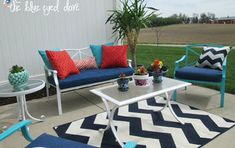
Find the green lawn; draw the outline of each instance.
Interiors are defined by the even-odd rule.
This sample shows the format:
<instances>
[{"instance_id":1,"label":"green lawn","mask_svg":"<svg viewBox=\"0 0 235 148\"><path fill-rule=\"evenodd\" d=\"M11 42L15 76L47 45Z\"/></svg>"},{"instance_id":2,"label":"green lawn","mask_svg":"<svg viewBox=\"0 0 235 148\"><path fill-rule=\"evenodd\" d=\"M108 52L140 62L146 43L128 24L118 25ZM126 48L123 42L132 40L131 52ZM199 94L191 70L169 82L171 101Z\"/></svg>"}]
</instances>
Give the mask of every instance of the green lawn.
<instances>
[{"instance_id":1,"label":"green lawn","mask_svg":"<svg viewBox=\"0 0 235 148\"><path fill-rule=\"evenodd\" d=\"M174 62L182 57L185 53L185 48L173 47L164 47L144 46L138 46L137 51L137 64L144 64L147 68L149 64L155 59L159 59L163 61L165 65L167 65L169 68L168 77L173 77L173 73L175 65L174 66ZM229 54L227 64L227 73L226 88L226 92L235 94L235 78L234 80L235 72L235 59L234 61L235 55L235 50L232 50ZM205 86L211 88L218 89L218 87ZM190 56L190 58L195 59L197 59L197 57Z\"/></svg>"}]
</instances>

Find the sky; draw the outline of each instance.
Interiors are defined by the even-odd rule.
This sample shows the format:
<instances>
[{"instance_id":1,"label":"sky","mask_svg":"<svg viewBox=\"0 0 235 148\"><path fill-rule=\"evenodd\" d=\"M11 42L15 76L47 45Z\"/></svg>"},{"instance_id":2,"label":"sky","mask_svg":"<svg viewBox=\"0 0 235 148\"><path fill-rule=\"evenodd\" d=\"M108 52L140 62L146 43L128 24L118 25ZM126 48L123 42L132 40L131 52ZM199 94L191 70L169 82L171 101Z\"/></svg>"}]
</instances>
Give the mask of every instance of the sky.
<instances>
[{"instance_id":1,"label":"sky","mask_svg":"<svg viewBox=\"0 0 235 148\"><path fill-rule=\"evenodd\" d=\"M213 13L217 16L215 17L220 17L235 16L235 0L146 0L148 6L152 6L158 9L161 9L157 12L161 14L160 16L165 17L170 16L173 14L178 13L176 14L183 13L191 17L193 14L194 13L200 14L204 12L206 13L208 12Z\"/></svg>"}]
</instances>

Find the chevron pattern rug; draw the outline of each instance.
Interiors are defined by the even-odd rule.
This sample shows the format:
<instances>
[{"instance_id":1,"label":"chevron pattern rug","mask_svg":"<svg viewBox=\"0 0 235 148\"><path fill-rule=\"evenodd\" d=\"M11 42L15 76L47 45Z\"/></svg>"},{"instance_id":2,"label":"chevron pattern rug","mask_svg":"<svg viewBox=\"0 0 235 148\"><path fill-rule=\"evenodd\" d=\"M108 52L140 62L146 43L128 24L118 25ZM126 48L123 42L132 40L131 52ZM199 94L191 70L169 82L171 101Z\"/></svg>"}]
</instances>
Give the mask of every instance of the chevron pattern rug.
<instances>
[{"instance_id":1,"label":"chevron pattern rug","mask_svg":"<svg viewBox=\"0 0 235 148\"><path fill-rule=\"evenodd\" d=\"M156 98L153 98L143 101L119 108L115 113L114 120L118 135L123 142L130 141L135 141L138 143L138 147L157 148L161 147L166 148L183 147L181 148L197 147L201 147L234 126L235 122L186 105L175 102L172 105L175 112L179 118L187 124L182 125L177 122L170 112L168 108L160 112L155 112L151 110L163 107L165 100L160 97ZM55 127L54 128L59 137L81 142L98 147L107 148L118 148L120 147L116 141L110 129L103 133L99 132L98 129L105 128L108 122L106 112L104 112L62 125Z\"/></svg>"}]
</instances>

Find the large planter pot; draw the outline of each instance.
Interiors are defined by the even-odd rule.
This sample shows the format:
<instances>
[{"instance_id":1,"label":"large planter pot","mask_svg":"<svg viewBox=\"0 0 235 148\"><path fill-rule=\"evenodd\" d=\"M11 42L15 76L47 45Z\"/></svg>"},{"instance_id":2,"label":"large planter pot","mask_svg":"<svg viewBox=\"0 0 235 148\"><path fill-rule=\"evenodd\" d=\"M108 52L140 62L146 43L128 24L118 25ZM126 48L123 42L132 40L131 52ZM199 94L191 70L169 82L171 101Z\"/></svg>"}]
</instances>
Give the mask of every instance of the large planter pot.
<instances>
[{"instance_id":1,"label":"large planter pot","mask_svg":"<svg viewBox=\"0 0 235 148\"><path fill-rule=\"evenodd\" d=\"M16 89L19 89L25 86L27 83L29 76L28 72L25 70L24 71L12 74L11 72L8 76L9 83Z\"/></svg>"},{"instance_id":2,"label":"large planter pot","mask_svg":"<svg viewBox=\"0 0 235 148\"><path fill-rule=\"evenodd\" d=\"M128 91L129 87L128 85L129 81L129 79L125 78L123 79L118 79L117 82L119 87L118 88L119 90L125 92L123 91Z\"/></svg>"},{"instance_id":3,"label":"large planter pot","mask_svg":"<svg viewBox=\"0 0 235 148\"><path fill-rule=\"evenodd\" d=\"M169 70L165 71L157 72L152 72L153 80L154 83L161 83L162 81L162 77L165 76L166 76L166 75L168 71Z\"/></svg>"},{"instance_id":4,"label":"large planter pot","mask_svg":"<svg viewBox=\"0 0 235 148\"><path fill-rule=\"evenodd\" d=\"M135 75L133 76L135 83L136 86L148 86L149 82L148 81L149 75L148 74L146 75Z\"/></svg>"}]
</instances>

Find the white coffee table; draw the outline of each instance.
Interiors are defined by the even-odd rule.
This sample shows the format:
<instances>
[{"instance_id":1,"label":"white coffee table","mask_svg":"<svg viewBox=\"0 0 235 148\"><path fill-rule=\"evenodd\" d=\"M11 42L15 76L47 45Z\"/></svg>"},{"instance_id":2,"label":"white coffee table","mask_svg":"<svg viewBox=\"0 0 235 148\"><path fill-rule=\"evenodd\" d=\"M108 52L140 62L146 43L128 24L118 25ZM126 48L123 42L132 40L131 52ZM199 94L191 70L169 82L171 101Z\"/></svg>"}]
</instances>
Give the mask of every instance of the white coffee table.
<instances>
[{"instance_id":1,"label":"white coffee table","mask_svg":"<svg viewBox=\"0 0 235 148\"><path fill-rule=\"evenodd\" d=\"M45 87L45 82L42 80L28 80L27 85L23 88L21 90L17 90L13 88L14 87L9 84L10 83L0 84L0 97L16 97L19 107L19 120L26 120L25 112L31 119L38 121L44 121L41 119L39 119L32 116L29 112L27 107L25 95L33 93L42 89ZM43 115L40 117L44 118L45 116Z\"/></svg>"},{"instance_id":2,"label":"white coffee table","mask_svg":"<svg viewBox=\"0 0 235 148\"><path fill-rule=\"evenodd\" d=\"M114 114L117 108L137 102L151 98L157 96L164 94L166 98L166 103L164 107L159 110L153 110L156 111L161 111L167 107L169 107L170 111L177 121L178 121L182 124L184 124L184 122L179 119L172 108L171 104L171 100L168 95L168 92L176 90L191 85L191 83L189 83L164 77L162 83L153 83L152 81L152 77L150 77L149 80L150 85L145 87L135 86L134 82L129 83L129 90L126 92L120 92L118 89L118 85L116 84L103 87L91 90L90 91L95 94L101 97L102 101L104 102L107 114L109 119L109 123L105 129L101 129L99 130L103 132L111 128L112 131L117 141L120 145L122 147L124 146L123 142L118 138L117 132L114 126L113 120ZM108 103L109 102L114 103L114 107L111 109Z\"/></svg>"}]
</instances>

